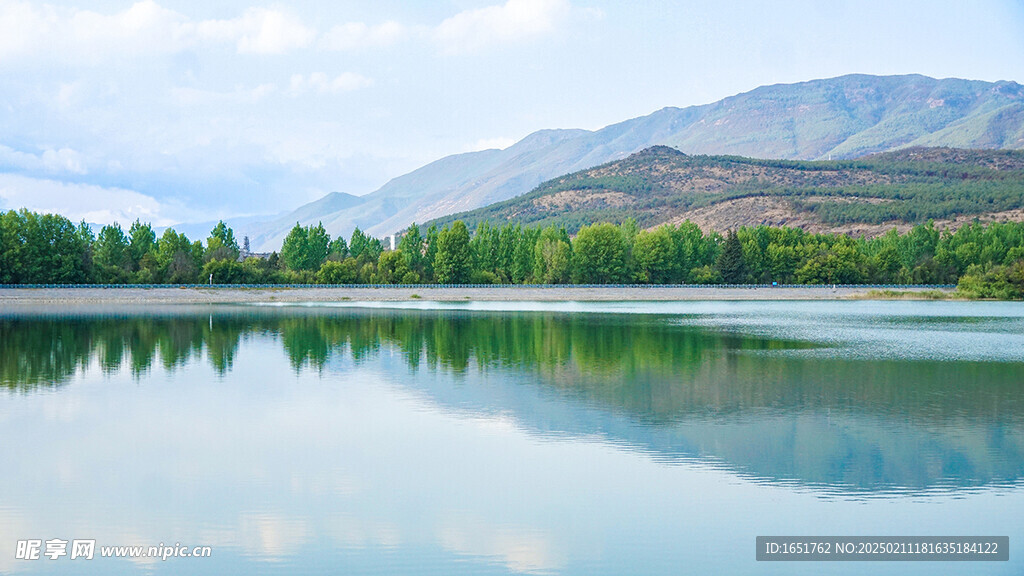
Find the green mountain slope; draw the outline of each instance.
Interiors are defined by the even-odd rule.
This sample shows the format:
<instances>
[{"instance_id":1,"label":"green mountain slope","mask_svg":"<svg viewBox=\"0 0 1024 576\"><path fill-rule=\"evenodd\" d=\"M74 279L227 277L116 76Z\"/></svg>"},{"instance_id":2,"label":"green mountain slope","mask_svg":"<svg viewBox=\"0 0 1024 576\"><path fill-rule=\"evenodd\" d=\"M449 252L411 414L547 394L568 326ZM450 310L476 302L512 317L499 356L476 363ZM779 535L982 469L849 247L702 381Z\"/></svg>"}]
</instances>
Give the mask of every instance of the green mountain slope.
<instances>
[{"instance_id":1,"label":"green mountain slope","mask_svg":"<svg viewBox=\"0 0 1024 576\"><path fill-rule=\"evenodd\" d=\"M874 155L851 161L797 161L756 159L734 156L692 156L658 145L618 161L550 180L528 194L476 210L453 215L431 222L443 225L460 218L471 227L483 221L566 226L570 232L587 223L604 221L619 222L632 217L644 228L690 219L706 228L721 230L764 224L795 226L815 231L829 231L871 235L932 220L948 225L978 219L1024 220L1024 151L969 150L948 148L914 148Z\"/></svg>"}]
</instances>

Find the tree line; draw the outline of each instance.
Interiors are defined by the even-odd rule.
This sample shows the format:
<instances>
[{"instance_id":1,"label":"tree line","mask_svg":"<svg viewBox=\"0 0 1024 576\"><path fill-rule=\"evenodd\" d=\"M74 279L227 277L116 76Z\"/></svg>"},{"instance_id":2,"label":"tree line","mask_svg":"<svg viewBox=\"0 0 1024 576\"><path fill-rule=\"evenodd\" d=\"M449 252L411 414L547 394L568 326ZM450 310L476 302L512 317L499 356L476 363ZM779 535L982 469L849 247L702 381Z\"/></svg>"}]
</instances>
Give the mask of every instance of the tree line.
<instances>
[{"instance_id":1,"label":"tree line","mask_svg":"<svg viewBox=\"0 0 1024 576\"><path fill-rule=\"evenodd\" d=\"M1008 298L1024 296L1024 223L968 224L954 231L940 230L930 223L872 238L854 238L840 234L819 234L788 227L748 226L726 234L706 233L689 221L642 231L634 220L585 225L572 237L564 227L480 224L472 233L461 220L441 228L409 226L395 249L386 251L382 241L356 229L349 238L332 238L322 225L293 227L278 254L242 259L233 230L220 221L203 243L167 228L158 238L151 225L135 221L126 232L118 224L106 225L96 235L86 223L75 225L63 216L19 210L0 213L0 283L180 283L261 284L265 283L374 284L604 284L627 283L656 284L952 284L961 282L974 296Z\"/></svg>"}]
</instances>

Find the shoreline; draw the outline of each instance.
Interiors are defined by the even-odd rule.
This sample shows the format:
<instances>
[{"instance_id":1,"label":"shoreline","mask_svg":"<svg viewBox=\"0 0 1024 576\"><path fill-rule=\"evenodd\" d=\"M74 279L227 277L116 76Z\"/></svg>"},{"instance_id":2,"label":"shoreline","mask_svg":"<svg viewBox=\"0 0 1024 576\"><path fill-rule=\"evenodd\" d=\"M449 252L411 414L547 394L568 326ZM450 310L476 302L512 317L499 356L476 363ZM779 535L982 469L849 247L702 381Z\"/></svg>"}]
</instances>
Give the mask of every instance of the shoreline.
<instances>
[{"instance_id":1,"label":"shoreline","mask_svg":"<svg viewBox=\"0 0 1024 576\"><path fill-rule=\"evenodd\" d=\"M575 287L570 285L563 287L440 287L425 285L416 287L335 288L331 287L291 288L215 288L200 287L137 288L125 287L103 288L0 288L0 307L27 305L123 304L127 305L174 304L197 304L333 302L466 301L693 301L767 300L849 300L936 299L932 295L939 293L951 298L954 288L913 287L898 288L898 294L886 294L873 287L707 287Z\"/></svg>"}]
</instances>

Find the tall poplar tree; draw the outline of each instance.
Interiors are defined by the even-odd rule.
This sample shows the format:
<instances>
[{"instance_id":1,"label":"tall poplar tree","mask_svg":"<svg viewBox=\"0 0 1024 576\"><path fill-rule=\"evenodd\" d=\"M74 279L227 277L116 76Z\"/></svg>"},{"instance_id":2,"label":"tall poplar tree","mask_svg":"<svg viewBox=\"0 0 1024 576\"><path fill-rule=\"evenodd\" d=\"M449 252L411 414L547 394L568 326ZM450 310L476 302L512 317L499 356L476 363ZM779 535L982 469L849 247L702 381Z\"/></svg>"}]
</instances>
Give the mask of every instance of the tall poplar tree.
<instances>
[{"instance_id":1,"label":"tall poplar tree","mask_svg":"<svg viewBox=\"0 0 1024 576\"><path fill-rule=\"evenodd\" d=\"M454 284L467 283L470 278L473 260L468 230L463 222L459 220L442 230L438 236L437 245L437 251L434 262L434 271L437 282L443 284Z\"/></svg>"}]
</instances>

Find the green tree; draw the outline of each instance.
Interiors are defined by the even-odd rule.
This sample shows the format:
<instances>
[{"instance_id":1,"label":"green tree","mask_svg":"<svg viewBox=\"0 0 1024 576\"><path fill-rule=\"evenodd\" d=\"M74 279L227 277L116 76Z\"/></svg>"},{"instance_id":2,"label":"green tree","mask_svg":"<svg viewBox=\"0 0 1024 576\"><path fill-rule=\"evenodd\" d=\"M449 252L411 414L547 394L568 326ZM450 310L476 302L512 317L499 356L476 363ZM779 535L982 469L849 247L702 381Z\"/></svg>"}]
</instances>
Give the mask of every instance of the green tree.
<instances>
[{"instance_id":1,"label":"green tree","mask_svg":"<svg viewBox=\"0 0 1024 576\"><path fill-rule=\"evenodd\" d=\"M957 291L959 295L970 298L979 298L1009 300L1019 300L1024 299L1024 261L1019 261L1009 266L983 266L979 264L971 265L966 272L959 280Z\"/></svg>"},{"instance_id":2,"label":"green tree","mask_svg":"<svg viewBox=\"0 0 1024 576\"><path fill-rule=\"evenodd\" d=\"M748 271L746 263L744 259L742 244L738 235L735 231L731 231L727 236L722 250L716 262L715 268L722 277L723 282L730 284L737 284L746 282Z\"/></svg>"},{"instance_id":3,"label":"green tree","mask_svg":"<svg viewBox=\"0 0 1024 576\"><path fill-rule=\"evenodd\" d=\"M722 277L718 270L709 265L702 265L704 266L695 267L689 271L689 282L696 284L718 284L722 282Z\"/></svg>"},{"instance_id":4,"label":"green tree","mask_svg":"<svg viewBox=\"0 0 1024 576\"><path fill-rule=\"evenodd\" d=\"M625 280L627 275L626 260L627 243L620 228L610 223L602 223L583 227L579 231L572 245L573 279L576 283L595 284L617 283Z\"/></svg>"},{"instance_id":5,"label":"green tree","mask_svg":"<svg viewBox=\"0 0 1024 576\"><path fill-rule=\"evenodd\" d=\"M287 268L291 270L301 270L306 269L307 261L308 243L308 230L296 222L295 226L290 230L283 243L281 251L281 258Z\"/></svg>"},{"instance_id":6,"label":"green tree","mask_svg":"<svg viewBox=\"0 0 1024 576\"><path fill-rule=\"evenodd\" d=\"M201 276L214 284L244 284L253 283L257 281L253 274L253 268L243 263L236 260L226 259L214 259L205 263L202 269Z\"/></svg>"},{"instance_id":7,"label":"green tree","mask_svg":"<svg viewBox=\"0 0 1024 576\"><path fill-rule=\"evenodd\" d=\"M431 224L427 231L424 241L424 257L423 261L424 273L423 277L427 282L436 281L434 267L438 246L439 231L436 224Z\"/></svg>"},{"instance_id":8,"label":"green tree","mask_svg":"<svg viewBox=\"0 0 1024 576\"><path fill-rule=\"evenodd\" d=\"M567 283L570 279L572 260L571 246L567 235L564 229L559 230L553 226L543 229L535 247L535 261L533 275L535 281L546 284L558 284Z\"/></svg>"},{"instance_id":9,"label":"green tree","mask_svg":"<svg viewBox=\"0 0 1024 576\"><path fill-rule=\"evenodd\" d=\"M75 266L75 273L76 279L72 280L68 282L85 283L90 282L93 277L94 270L93 253L93 247L95 243L95 238L90 226L83 219L75 230L75 245L74 258L79 261Z\"/></svg>"},{"instance_id":10,"label":"green tree","mask_svg":"<svg viewBox=\"0 0 1024 576\"><path fill-rule=\"evenodd\" d=\"M635 240L640 232L640 228L636 219L632 217L628 217L619 226L625 245L625 276L623 281L629 281L634 275L634 270L633 251Z\"/></svg>"},{"instance_id":11,"label":"green tree","mask_svg":"<svg viewBox=\"0 0 1024 576\"><path fill-rule=\"evenodd\" d=\"M419 228L414 222L406 231L399 242L397 248L405 256L407 268L411 271L422 273L424 269L424 239L420 232Z\"/></svg>"},{"instance_id":12,"label":"green tree","mask_svg":"<svg viewBox=\"0 0 1024 576\"><path fill-rule=\"evenodd\" d=\"M378 261L378 269L377 274L379 283L392 284L403 283L403 280L410 271L407 264L407 260L401 250L383 252Z\"/></svg>"},{"instance_id":13,"label":"green tree","mask_svg":"<svg viewBox=\"0 0 1024 576\"><path fill-rule=\"evenodd\" d=\"M903 268L897 246L893 244L889 244L882 247L874 256L872 266L875 271L877 281L881 283L899 283L902 279Z\"/></svg>"},{"instance_id":14,"label":"green tree","mask_svg":"<svg viewBox=\"0 0 1024 576\"><path fill-rule=\"evenodd\" d=\"M923 262L926 258L934 256L940 237L940 233L934 226L934 222L928 222L928 224L915 226L907 234L903 236L900 248L904 266L908 269L912 269Z\"/></svg>"},{"instance_id":15,"label":"green tree","mask_svg":"<svg viewBox=\"0 0 1024 576\"><path fill-rule=\"evenodd\" d=\"M304 227L296 223L284 240L281 253L281 257L288 270L316 272L328 257L331 247L330 237L322 225Z\"/></svg>"},{"instance_id":16,"label":"green tree","mask_svg":"<svg viewBox=\"0 0 1024 576\"><path fill-rule=\"evenodd\" d=\"M90 227L83 221L77 228L64 216L47 214L43 216L41 226L48 245L48 254L44 260L47 273L46 283L81 283L88 282L93 271L92 252L93 237Z\"/></svg>"},{"instance_id":17,"label":"green tree","mask_svg":"<svg viewBox=\"0 0 1024 576\"><path fill-rule=\"evenodd\" d=\"M705 235L697 225L687 220L681 225L671 230L679 271L678 281L700 283L689 271L713 266L717 258L720 248L720 237L716 234ZM705 273L702 278L709 278Z\"/></svg>"},{"instance_id":18,"label":"green tree","mask_svg":"<svg viewBox=\"0 0 1024 576\"><path fill-rule=\"evenodd\" d=\"M515 282L514 268L516 248L517 243L520 236L518 227L508 223L500 229L498 242L499 246L498 251L498 266L504 277L511 282Z\"/></svg>"},{"instance_id":19,"label":"green tree","mask_svg":"<svg viewBox=\"0 0 1024 576\"><path fill-rule=\"evenodd\" d=\"M939 231L930 225L918 226L902 236L895 230L875 239L809 233L795 228L746 227L724 239L716 233L705 234L691 222L644 232L628 221L620 226L604 224L585 226L571 243L564 228L480 225L479 238L470 239L463 223L440 232L433 225L423 239L414 225L402 239L401 249L384 255L380 241L357 231L352 235L359 259L345 257L347 245L341 240L332 242L322 225L305 228L297 224L286 240L287 269L276 252L268 259L249 258L244 263L223 255L234 236L226 225L215 228L208 249L169 228L155 243L151 225L135 221L126 236L118 225L105 226L97 239L85 222L76 226L62 216L21 210L0 212L0 283L146 282L161 281L187 283L208 281L212 273L215 282L321 282L343 278L361 282L408 283L433 280L435 265L445 281L490 283L503 282L562 282L568 277L577 282L676 282L766 281L855 284L869 281L901 283L948 284L962 280L961 294L1009 295L1024 256L1024 223L969 224L956 230ZM323 268L325 253L337 264ZM204 253L208 262L222 262L203 268ZM423 268L415 270L417 253Z\"/></svg>"},{"instance_id":20,"label":"green tree","mask_svg":"<svg viewBox=\"0 0 1024 576\"><path fill-rule=\"evenodd\" d=\"M307 267L303 269L317 271L327 258L330 251L331 239L322 224L319 221L316 227L310 226L307 231L307 246L306 260Z\"/></svg>"},{"instance_id":21,"label":"green tree","mask_svg":"<svg viewBox=\"0 0 1024 576\"><path fill-rule=\"evenodd\" d=\"M196 283L202 265L203 251L202 246L198 241L192 242L183 234L178 234L173 228L167 228L157 243L156 261L160 271L160 275L166 282L175 283Z\"/></svg>"},{"instance_id":22,"label":"green tree","mask_svg":"<svg viewBox=\"0 0 1024 576\"><path fill-rule=\"evenodd\" d=\"M352 257L358 259L368 250L370 241L369 237L362 232L357 226L353 232L349 244L349 251Z\"/></svg>"},{"instance_id":23,"label":"green tree","mask_svg":"<svg viewBox=\"0 0 1024 576\"><path fill-rule=\"evenodd\" d=\"M766 280L785 284L792 283L795 277L795 271L801 259L796 247L774 243L770 243L766 251L766 257L769 276Z\"/></svg>"},{"instance_id":24,"label":"green tree","mask_svg":"<svg viewBox=\"0 0 1024 576\"><path fill-rule=\"evenodd\" d=\"M18 213L14 211L0 212L0 284L11 284L22 283L22 266L20 250L22 245L19 235L20 230Z\"/></svg>"},{"instance_id":25,"label":"green tree","mask_svg":"<svg viewBox=\"0 0 1024 576\"><path fill-rule=\"evenodd\" d=\"M151 283L155 281L158 271L156 252L157 247L156 235L149 223L142 224L138 218L131 226L128 233L129 243L129 251L132 263L132 268L135 272L134 281L142 283Z\"/></svg>"},{"instance_id":26,"label":"green tree","mask_svg":"<svg viewBox=\"0 0 1024 576\"><path fill-rule=\"evenodd\" d=\"M323 264L316 275L316 282L322 284L351 284L357 282L358 272L358 265L355 259L350 257L340 261L328 261Z\"/></svg>"},{"instance_id":27,"label":"green tree","mask_svg":"<svg viewBox=\"0 0 1024 576\"><path fill-rule=\"evenodd\" d=\"M153 254L156 250L156 235L149 223L143 224L137 219L131 226L128 233L129 241L129 249L133 266L138 269L146 256Z\"/></svg>"},{"instance_id":28,"label":"green tree","mask_svg":"<svg viewBox=\"0 0 1024 576\"><path fill-rule=\"evenodd\" d=\"M517 225L514 237L514 248L512 256L511 273L513 283L526 283L531 281L535 263L535 248L541 232L537 227L531 227L523 228Z\"/></svg>"},{"instance_id":29,"label":"green tree","mask_svg":"<svg viewBox=\"0 0 1024 576\"><path fill-rule=\"evenodd\" d=\"M806 284L855 284L863 281L867 258L857 250L855 245L846 237L840 237L830 249L821 250L807 261L797 270L796 275L798 282Z\"/></svg>"},{"instance_id":30,"label":"green tree","mask_svg":"<svg viewBox=\"0 0 1024 576\"><path fill-rule=\"evenodd\" d=\"M652 232L642 231L638 233L634 241L632 254L633 254L635 280L642 283L668 283L678 276L678 262L672 236L671 227L663 226Z\"/></svg>"},{"instance_id":31,"label":"green tree","mask_svg":"<svg viewBox=\"0 0 1024 576\"><path fill-rule=\"evenodd\" d=\"M37 214L26 210L0 212L0 283L70 283L89 282L92 272L92 248L93 240L91 230L84 223L76 227L65 217L53 214Z\"/></svg>"},{"instance_id":32,"label":"green tree","mask_svg":"<svg viewBox=\"0 0 1024 576\"><path fill-rule=\"evenodd\" d=\"M103 227L97 237L94 254L94 259L98 281L106 283L122 283L128 281L131 270L131 257L128 240L119 224L115 223Z\"/></svg>"},{"instance_id":33,"label":"green tree","mask_svg":"<svg viewBox=\"0 0 1024 576\"><path fill-rule=\"evenodd\" d=\"M44 281L46 268L43 260L47 247L44 241L38 215L25 209L18 211L8 211L4 217L4 224L6 240L5 265L0 274L11 277L10 283L38 283Z\"/></svg>"},{"instance_id":34,"label":"green tree","mask_svg":"<svg viewBox=\"0 0 1024 576\"><path fill-rule=\"evenodd\" d=\"M278 283L277 272L269 258L264 258L256 256L250 256L243 261L244 272L252 283Z\"/></svg>"},{"instance_id":35,"label":"green tree","mask_svg":"<svg viewBox=\"0 0 1024 576\"><path fill-rule=\"evenodd\" d=\"M469 282L472 271L472 256L468 230L462 220L458 220L449 227L445 227L438 236L437 245L437 251L434 262L434 271L437 282L443 284L457 284Z\"/></svg>"},{"instance_id":36,"label":"green tree","mask_svg":"<svg viewBox=\"0 0 1024 576\"><path fill-rule=\"evenodd\" d=\"M374 262L365 262L359 269L357 280L360 283L369 284L373 284L377 283L377 268Z\"/></svg>"},{"instance_id":37,"label":"green tree","mask_svg":"<svg viewBox=\"0 0 1024 576\"><path fill-rule=\"evenodd\" d=\"M206 260L237 260L240 254L240 250L231 228L226 225L223 221L219 221L215 227L211 230L210 236L207 240L207 245L204 255Z\"/></svg>"},{"instance_id":38,"label":"green tree","mask_svg":"<svg viewBox=\"0 0 1024 576\"><path fill-rule=\"evenodd\" d=\"M493 245L491 233L493 229L487 220L483 220L476 228L470 242L470 246L473 254L474 268L481 271L491 271L494 267L494 261L495 249L498 247Z\"/></svg>"},{"instance_id":39,"label":"green tree","mask_svg":"<svg viewBox=\"0 0 1024 576\"><path fill-rule=\"evenodd\" d=\"M328 248L328 255L326 259L341 262L348 256L348 245L346 241L343 237L339 236L331 241Z\"/></svg>"}]
</instances>

